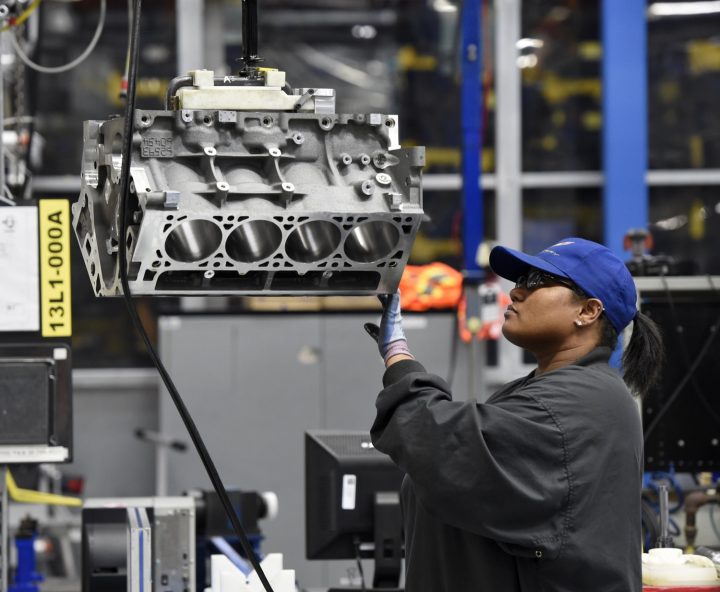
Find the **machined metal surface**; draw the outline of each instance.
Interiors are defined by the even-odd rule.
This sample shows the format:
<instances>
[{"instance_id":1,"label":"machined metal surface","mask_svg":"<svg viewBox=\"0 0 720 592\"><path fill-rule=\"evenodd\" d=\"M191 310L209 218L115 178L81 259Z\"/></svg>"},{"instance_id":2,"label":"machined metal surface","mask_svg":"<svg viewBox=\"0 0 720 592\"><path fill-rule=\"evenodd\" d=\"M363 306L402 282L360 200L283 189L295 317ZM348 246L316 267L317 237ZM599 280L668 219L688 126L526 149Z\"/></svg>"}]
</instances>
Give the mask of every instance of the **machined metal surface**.
<instances>
[{"instance_id":1,"label":"machined metal surface","mask_svg":"<svg viewBox=\"0 0 720 592\"><path fill-rule=\"evenodd\" d=\"M320 95L301 88L296 99L304 104L295 111L187 110L142 111L135 112L131 170L132 180L127 237L119 237L121 216L119 192L123 118L85 122L81 197L73 206L73 224L95 293L100 297L121 294L118 248L127 248L129 286L134 294L182 295L241 294L360 294L393 292L398 284L423 215L421 177L424 148L401 149L397 142L397 116L377 114L328 114Z\"/></svg>"},{"instance_id":2,"label":"machined metal surface","mask_svg":"<svg viewBox=\"0 0 720 592\"><path fill-rule=\"evenodd\" d=\"M154 498L153 550L155 555L154 589L164 592L195 592L196 568L194 549L196 543L195 510L194 503L176 497L162 498Z\"/></svg>"}]
</instances>

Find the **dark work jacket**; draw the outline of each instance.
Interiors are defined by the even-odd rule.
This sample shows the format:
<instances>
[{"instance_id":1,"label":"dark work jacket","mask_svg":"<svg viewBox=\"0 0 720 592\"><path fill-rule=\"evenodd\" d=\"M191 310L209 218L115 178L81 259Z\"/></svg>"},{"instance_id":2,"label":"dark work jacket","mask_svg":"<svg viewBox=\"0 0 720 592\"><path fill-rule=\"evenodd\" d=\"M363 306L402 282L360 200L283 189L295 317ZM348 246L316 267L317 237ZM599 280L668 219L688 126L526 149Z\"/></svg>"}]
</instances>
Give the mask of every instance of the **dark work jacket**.
<instances>
[{"instance_id":1,"label":"dark work jacket","mask_svg":"<svg viewBox=\"0 0 720 592\"><path fill-rule=\"evenodd\" d=\"M375 448L388 454L406 474L401 490L406 542L406 592L639 592L641 588L641 531L642 431L638 408L619 374L608 365L610 349L600 347L575 363L539 376L533 374L505 385L485 403L452 401L447 383L410 359L392 365L383 377L385 388L377 397L377 416L371 431Z\"/></svg>"}]
</instances>

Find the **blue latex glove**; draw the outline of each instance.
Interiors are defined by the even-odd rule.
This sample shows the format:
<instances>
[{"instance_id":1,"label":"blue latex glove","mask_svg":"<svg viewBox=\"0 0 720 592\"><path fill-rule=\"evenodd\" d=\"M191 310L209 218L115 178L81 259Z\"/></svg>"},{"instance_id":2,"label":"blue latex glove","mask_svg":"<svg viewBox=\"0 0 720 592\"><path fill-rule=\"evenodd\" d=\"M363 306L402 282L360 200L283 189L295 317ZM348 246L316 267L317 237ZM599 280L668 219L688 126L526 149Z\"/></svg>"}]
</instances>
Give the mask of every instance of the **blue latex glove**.
<instances>
[{"instance_id":1,"label":"blue latex glove","mask_svg":"<svg viewBox=\"0 0 720 592\"><path fill-rule=\"evenodd\" d=\"M379 295L378 298L383 306L383 310L380 325L365 323L364 328L377 343L380 354L386 362L394 355L403 354L412 357L408 349L406 337L403 330L399 290L393 294Z\"/></svg>"}]
</instances>

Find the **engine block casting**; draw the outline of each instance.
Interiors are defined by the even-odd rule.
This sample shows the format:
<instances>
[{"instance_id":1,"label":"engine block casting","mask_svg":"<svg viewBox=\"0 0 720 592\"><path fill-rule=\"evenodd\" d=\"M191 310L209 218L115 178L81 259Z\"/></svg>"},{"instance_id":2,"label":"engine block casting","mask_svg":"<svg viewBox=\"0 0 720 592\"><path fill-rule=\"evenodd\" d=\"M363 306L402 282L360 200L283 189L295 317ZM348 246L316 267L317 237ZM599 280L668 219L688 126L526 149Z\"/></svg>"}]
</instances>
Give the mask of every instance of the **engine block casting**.
<instances>
[{"instance_id":1,"label":"engine block casting","mask_svg":"<svg viewBox=\"0 0 720 592\"><path fill-rule=\"evenodd\" d=\"M401 149L397 143L397 117L378 114L328 114L327 100L307 103L308 89L302 89L294 98L302 107L287 111L193 108L135 111L127 235L120 238L122 198L120 188L124 118L85 122L81 193L73 208L73 224L96 296L120 295L119 248L127 249L128 279L133 295L294 295L361 294L394 292L398 284L423 215L421 177L424 148ZM236 87L239 94L248 87Z\"/></svg>"}]
</instances>

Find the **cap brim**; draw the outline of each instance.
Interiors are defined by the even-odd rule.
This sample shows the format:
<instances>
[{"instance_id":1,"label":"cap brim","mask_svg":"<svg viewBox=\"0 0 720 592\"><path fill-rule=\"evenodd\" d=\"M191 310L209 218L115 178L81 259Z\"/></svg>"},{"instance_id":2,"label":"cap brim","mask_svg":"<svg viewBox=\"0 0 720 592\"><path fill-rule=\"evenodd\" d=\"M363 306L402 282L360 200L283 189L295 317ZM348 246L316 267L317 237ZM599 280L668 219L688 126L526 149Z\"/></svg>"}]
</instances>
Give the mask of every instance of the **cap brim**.
<instances>
[{"instance_id":1,"label":"cap brim","mask_svg":"<svg viewBox=\"0 0 720 592\"><path fill-rule=\"evenodd\" d=\"M526 274L529 267L536 268L561 277L570 278L567 274L541 258L534 256L509 248L498 246L491 251L489 259L490 266L497 275L514 282L521 276Z\"/></svg>"}]
</instances>

